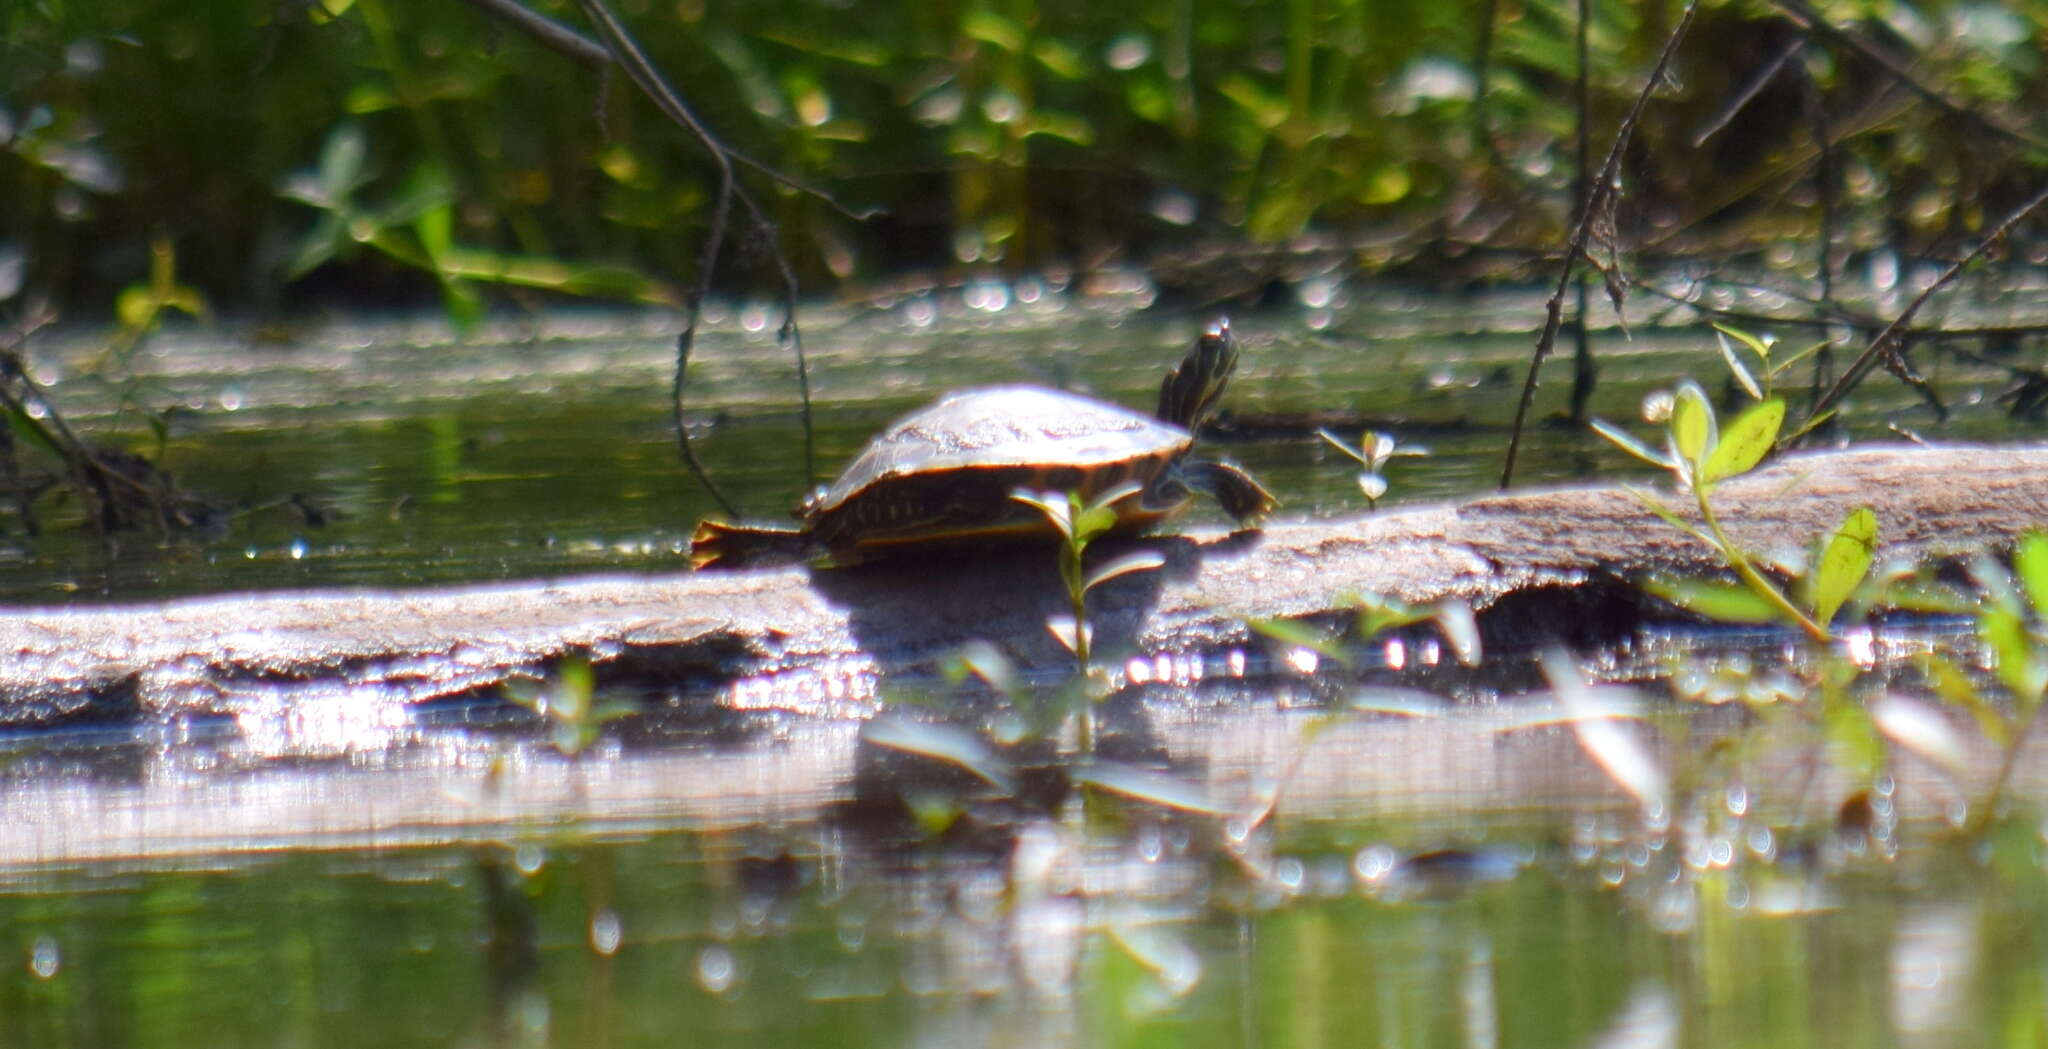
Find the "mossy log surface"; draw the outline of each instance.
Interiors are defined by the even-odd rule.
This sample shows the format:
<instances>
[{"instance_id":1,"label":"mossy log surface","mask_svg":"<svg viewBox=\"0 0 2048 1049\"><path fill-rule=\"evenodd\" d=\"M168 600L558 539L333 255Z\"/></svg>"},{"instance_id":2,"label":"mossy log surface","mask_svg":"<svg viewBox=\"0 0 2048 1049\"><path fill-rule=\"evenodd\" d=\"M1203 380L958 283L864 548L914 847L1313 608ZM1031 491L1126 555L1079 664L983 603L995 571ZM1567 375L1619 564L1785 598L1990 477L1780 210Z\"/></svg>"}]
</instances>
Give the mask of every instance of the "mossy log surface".
<instances>
[{"instance_id":1,"label":"mossy log surface","mask_svg":"<svg viewBox=\"0 0 2048 1049\"><path fill-rule=\"evenodd\" d=\"M222 711L246 719L251 703L282 711L312 700L376 700L385 705L491 693L509 678L536 675L567 654L589 653L603 682L657 687L752 707L853 715L869 709L876 682L931 672L945 654L971 639L994 641L1026 669L1055 669L1071 659L1049 636L1044 622L1066 606L1047 550L979 559L820 571L793 567L761 571L588 578L407 590L372 589L239 595L97 607L20 607L0 611L0 719L18 726ZM1618 485L1517 492L1339 519L1277 522L1254 536L1208 532L1143 540L1168 556L1164 569L1114 581L1097 593L1092 612L1099 644L1153 651L1212 647L1244 640L1248 618L1341 616L1358 593L1422 602L1456 596L1474 603L1489 639L1587 641L1628 629L1648 607L1628 580L1648 571L1702 573L1720 568L1700 543L1659 521ZM1857 505L1872 506L1881 521L1881 556L1932 557L2003 544L2048 520L2048 448L1873 446L1790 457L1720 488L1716 502L1736 538L1758 552L1801 549Z\"/></svg>"}]
</instances>

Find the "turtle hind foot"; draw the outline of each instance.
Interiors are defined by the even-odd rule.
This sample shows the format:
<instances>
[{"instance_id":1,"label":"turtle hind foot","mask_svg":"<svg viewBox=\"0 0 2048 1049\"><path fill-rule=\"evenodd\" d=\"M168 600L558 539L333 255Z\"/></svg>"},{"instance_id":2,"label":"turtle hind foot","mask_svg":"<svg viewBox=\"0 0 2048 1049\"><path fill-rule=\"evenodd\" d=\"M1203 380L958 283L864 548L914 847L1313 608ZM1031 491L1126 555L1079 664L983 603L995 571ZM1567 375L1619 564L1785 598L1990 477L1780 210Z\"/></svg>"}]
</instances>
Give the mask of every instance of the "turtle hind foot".
<instances>
[{"instance_id":1,"label":"turtle hind foot","mask_svg":"<svg viewBox=\"0 0 2048 1049\"><path fill-rule=\"evenodd\" d=\"M722 570L794 563L806 561L812 553L809 534L799 530L730 523L706 518L699 523L692 537L689 557L694 570Z\"/></svg>"}]
</instances>

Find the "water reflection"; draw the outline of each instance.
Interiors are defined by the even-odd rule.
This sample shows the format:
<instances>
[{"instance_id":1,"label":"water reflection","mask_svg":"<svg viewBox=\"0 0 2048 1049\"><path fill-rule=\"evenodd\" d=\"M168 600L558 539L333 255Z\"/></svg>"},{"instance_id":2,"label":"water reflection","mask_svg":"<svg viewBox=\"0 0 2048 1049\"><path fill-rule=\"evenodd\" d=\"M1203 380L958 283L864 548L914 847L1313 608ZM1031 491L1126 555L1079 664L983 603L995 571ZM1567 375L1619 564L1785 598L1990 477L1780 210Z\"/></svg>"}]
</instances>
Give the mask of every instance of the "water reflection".
<instances>
[{"instance_id":1,"label":"water reflection","mask_svg":"<svg viewBox=\"0 0 2048 1049\"><path fill-rule=\"evenodd\" d=\"M1974 1045L2033 1014L2044 960L2027 933L2045 918L2040 866L2000 867L2001 892L1938 855L1890 862L1872 856L1823 873L1837 906L1764 909L1729 893L1720 875L1664 881L1645 894L1615 887L1604 856L1553 839L1535 814L1374 821L1283 818L1250 831L1257 847L1236 847L1215 820L1100 799L964 835L925 838L906 823L853 817L780 821L721 831L536 828L488 843L389 850L277 853L228 862L97 863L62 873L17 872L0 898L0 926L14 931L20 962L0 978L0 1045L234 1045L322 1039L339 1030L369 1044L589 1045L722 1044L1252 1045L1617 1046L1840 1044ZM1670 893L1690 895L1694 921L1666 921ZM1395 841L1485 840L1404 851Z\"/></svg>"}]
</instances>

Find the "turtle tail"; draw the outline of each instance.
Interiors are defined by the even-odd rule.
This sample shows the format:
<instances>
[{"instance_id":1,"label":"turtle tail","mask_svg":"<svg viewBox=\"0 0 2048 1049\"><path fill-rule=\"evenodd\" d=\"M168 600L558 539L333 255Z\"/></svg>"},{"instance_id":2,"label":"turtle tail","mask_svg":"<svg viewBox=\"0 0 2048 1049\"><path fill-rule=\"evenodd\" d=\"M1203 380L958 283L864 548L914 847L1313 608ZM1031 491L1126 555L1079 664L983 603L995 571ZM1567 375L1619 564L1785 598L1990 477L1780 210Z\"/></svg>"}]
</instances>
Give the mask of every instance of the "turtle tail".
<instances>
[{"instance_id":1,"label":"turtle tail","mask_svg":"<svg viewBox=\"0 0 2048 1049\"><path fill-rule=\"evenodd\" d=\"M690 559L694 569L724 569L804 561L811 552L810 536L803 531L729 523L705 518L698 525L691 540Z\"/></svg>"}]
</instances>

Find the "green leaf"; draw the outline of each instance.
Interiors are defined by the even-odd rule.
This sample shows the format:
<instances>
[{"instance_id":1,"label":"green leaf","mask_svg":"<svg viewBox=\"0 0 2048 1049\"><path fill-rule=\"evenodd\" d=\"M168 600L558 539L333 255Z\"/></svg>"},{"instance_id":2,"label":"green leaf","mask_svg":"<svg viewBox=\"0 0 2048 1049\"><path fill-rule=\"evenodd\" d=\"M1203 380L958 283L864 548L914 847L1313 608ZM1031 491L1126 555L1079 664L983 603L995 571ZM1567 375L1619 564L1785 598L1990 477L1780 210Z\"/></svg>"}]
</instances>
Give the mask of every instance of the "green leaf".
<instances>
[{"instance_id":1,"label":"green leaf","mask_svg":"<svg viewBox=\"0 0 2048 1049\"><path fill-rule=\"evenodd\" d=\"M6 413L9 428L17 438L61 460L67 458L66 453L53 434L38 420L22 411L9 408Z\"/></svg>"},{"instance_id":2,"label":"green leaf","mask_svg":"<svg viewBox=\"0 0 2048 1049\"><path fill-rule=\"evenodd\" d=\"M1361 689L1346 702L1346 709L1364 713L1381 714L1420 719L1432 719L1454 716L1462 710L1454 701L1422 690L1375 686Z\"/></svg>"},{"instance_id":3,"label":"green leaf","mask_svg":"<svg viewBox=\"0 0 2048 1049\"><path fill-rule=\"evenodd\" d=\"M318 185L326 199L337 204L346 201L365 178L363 167L367 152L366 136L361 126L352 121L336 125L324 142L318 164Z\"/></svg>"},{"instance_id":4,"label":"green leaf","mask_svg":"<svg viewBox=\"0 0 2048 1049\"><path fill-rule=\"evenodd\" d=\"M1447 599L1434 607L1432 616L1462 665L1477 666L1482 658L1481 637L1475 615L1469 603L1458 599Z\"/></svg>"},{"instance_id":5,"label":"green leaf","mask_svg":"<svg viewBox=\"0 0 2048 1049\"><path fill-rule=\"evenodd\" d=\"M1098 761L1074 770L1070 778L1077 784L1170 808L1212 816L1230 816L1234 812L1211 796L1204 785L1170 774L1118 763Z\"/></svg>"},{"instance_id":6,"label":"green leaf","mask_svg":"<svg viewBox=\"0 0 2048 1049\"><path fill-rule=\"evenodd\" d=\"M1776 376L1795 366L1802 361L1826 348L1831 344L1824 340L1811 345L1771 366L1771 375Z\"/></svg>"},{"instance_id":7,"label":"green leaf","mask_svg":"<svg viewBox=\"0 0 2048 1049\"><path fill-rule=\"evenodd\" d=\"M995 46L1011 53L1021 52L1026 45L1027 34L1023 27L1014 21L984 8L977 8L964 15L959 22L959 30L963 35Z\"/></svg>"},{"instance_id":8,"label":"green leaf","mask_svg":"<svg viewBox=\"0 0 2048 1049\"><path fill-rule=\"evenodd\" d=\"M1772 449L1786 413L1786 404L1780 399L1771 399L1752 406L1741 414L1722 431L1721 438L1703 467L1698 483L1707 485L1748 472Z\"/></svg>"},{"instance_id":9,"label":"green leaf","mask_svg":"<svg viewBox=\"0 0 2048 1049\"><path fill-rule=\"evenodd\" d=\"M1656 749L1608 716L1600 694L1582 677L1573 658L1562 649L1550 649L1538 658L1559 707L1572 718L1571 725L1583 752L1620 787L1648 809L1663 812L1669 804L1670 776L1660 763Z\"/></svg>"},{"instance_id":10,"label":"green leaf","mask_svg":"<svg viewBox=\"0 0 2048 1049\"><path fill-rule=\"evenodd\" d=\"M1103 491L1084 503L1078 492L1070 493L1071 512L1074 518L1073 541L1083 547L1116 526L1119 518L1114 505L1143 492L1143 485L1135 481L1126 481Z\"/></svg>"},{"instance_id":11,"label":"green leaf","mask_svg":"<svg viewBox=\"0 0 2048 1049\"><path fill-rule=\"evenodd\" d=\"M1848 514L1829 539L1821 555L1815 575L1814 590L1814 615L1816 622L1825 627L1861 583L1870 569L1877 540L1878 526L1874 513L1869 507L1859 507Z\"/></svg>"},{"instance_id":12,"label":"green leaf","mask_svg":"<svg viewBox=\"0 0 2048 1049\"><path fill-rule=\"evenodd\" d=\"M1253 618L1246 623L1252 632L1283 645L1307 649L1346 667L1351 666L1351 653L1346 650L1341 638L1332 636L1324 629L1303 621L1278 618Z\"/></svg>"},{"instance_id":13,"label":"green leaf","mask_svg":"<svg viewBox=\"0 0 2048 1049\"><path fill-rule=\"evenodd\" d=\"M285 277L287 281L301 277L329 261L343 248L351 243L346 232L346 219L339 212L327 212L322 214L299 244L286 268Z\"/></svg>"},{"instance_id":14,"label":"green leaf","mask_svg":"<svg viewBox=\"0 0 2048 1049\"><path fill-rule=\"evenodd\" d=\"M1959 707L1972 715L1985 739L1997 747L2004 748L2009 740L2010 729L2004 715L1985 698L1970 679L1950 660L1942 655L1930 653L1921 657L1919 662L1936 695L1952 706Z\"/></svg>"},{"instance_id":15,"label":"green leaf","mask_svg":"<svg viewBox=\"0 0 2048 1049\"><path fill-rule=\"evenodd\" d=\"M1726 364L1737 381L1754 400L1762 402L1765 398L1765 394L1749 370L1742 362L1729 342L1726 332L1717 330L1717 344Z\"/></svg>"},{"instance_id":16,"label":"green leaf","mask_svg":"<svg viewBox=\"0 0 2048 1049\"><path fill-rule=\"evenodd\" d=\"M1622 485L1623 491L1637 499L1643 506L1667 524L1693 537L1702 543L1717 550L1721 549L1720 545L1712 538L1695 526L1681 517L1648 492L1628 485Z\"/></svg>"},{"instance_id":17,"label":"green leaf","mask_svg":"<svg viewBox=\"0 0 2048 1049\"><path fill-rule=\"evenodd\" d=\"M2035 530L2023 535L2013 555L2014 568L2036 617L2048 617L2048 534Z\"/></svg>"},{"instance_id":18,"label":"green leaf","mask_svg":"<svg viewBox=\"0 0 2048 1049\"><path fill-rule=\"evenodd\" d=\"M977 677L1006 698L1016 696L1020 687L1020 679L1014 662L994 644L986 640L974 640L964 644L947 656L942 662L942 668L948 680L957 685L970 676Z\"/></svg>"},{"instance_id":19,"label":"green leaf","mask_svg":"<svg viewBox=\"0 0 2048 1049\"><path fill-rule=\"evenodd\" d=\"M448 270L440 262L450 254L453 243L453 208L446 205L438 205L427 209L420 213L412 223L415 234L428 258L435 261L438 270L445 279Z\"/></svg>"},{"instance_id":20,"label":"green leaf","mask_svg":"<svg viewBox=\"0 0 2048 1049\"><path fill-rule=\"evenodd\" d=\"M1832 747L1833 769L1850 781L1867 781L1877 775L1883 767L1886 749L1865 705L1854 702L1829 703L1823 717L1824 733Z\"/></svg>"},{"instance_id":21,"label":"green leaf","mask_svg":"<svg viewBox=\"0 0 2048 1049\"><path fill-rule=\"evenodd\" d=\"M1319 429L1317 432L1319 437L1345 455L1370 468L1371 464L1369 457L1362 448L1355 447L1345 442L1327 429ZM1596 420L1595 427L1599 425Z\"/></svg>"},{"instance_id":22,"label":"green leaf","mask_svg":"<svg viewBox=\"0 0 2048 1049\"><path fill-rule=\"evenodd\" d=\"M860 737L868 743L916 754L953 764L972 773L1006 795L1015 792L1016 779L1012 766L978 735L956 725L917 721L906 717L884 714L871 719L861 727Z\"/></svg>"},{"instance_id":23,"label":"green leaf","mask_svg":"<svg viewBox=\"0 0 2048 1049\"><path fill-rule=\"evenodd\" d=\"M1718 335L1737 340L1757 356L1759 363L1769 366L1771 354L1769 345L1763 339L1737 328L1716 323L1712 325Z\"/></svg>"},{"instance_id":24,"label":"green leaf","mask_svg":"<svg viewBox=\"0 0 2048 1049\"><path fill-rule=\"evenodd\" d=\"M1869 716L1874 727L1893 742L1933 763L1956 782L1965 782L1971 771L1968 747L1954 726L1932 703L1887 693L1869 703Z\"/></svg>"},{"instance_id":25,"label":"green leaf","mask_svg":"<svg viewBox=\"0 0 2048 1049\"><path fill-rule=\"evenodd\" d=\"M1758 624L1778 622L1784 615L1777 606L1743 584L1700 580L1653 578L1641 584L1646 591L1689 611L1717 622Z\"/></svg>"},{"instance_id":26,"label":"green leaf","mask_svg":"<svg viewBox=\"0 0 2048 1049\"><path fill-rule=\"evenodd\" d=\"M1040 492L1021 488L1011 492L1011 498L1039 510L1063 537L1071 541L1074 535L1071 506L1066 494L1057 492Z\"/></svg>"},{"instance_id":27,"label":"green leaf","mask_svg":"<svg viewBox=\"0 0 2048 1049\"><path fill-rule=\"evenodd\" d=\"M1123 575L1157 569L1165 564L1164 556L1153 550L1141 550L1129 553L1097 566L1085 579L1084 590L1091 590L1103 583Z\"/></svg>"},{"instance_id":28,"label":"green leaf","mask_svg":"<svg viewBox=\"0 0 2048 1049\"><path fill-rule=\"evenodd\" d=\"M377 227L397 227L416 223L423 219L447 225L452 231L452 215L458 196L455 186L445 170L433 163L422 163L413 169L395 193L376 210L373 221ZM452 246L452 235L445 235L434 254L447 254ZM449 216L445 219L433 218L435 212L444 212Z\"/></svg>"},{"instance_id":29,"label":"green leaf","mask_svg":"<svg viewBox=\"0 0 2048 1049\"><path fill-rule=\"evenodd\" d=\"M1083 545L1087 544L1114 528L1119 517L1113 507L1097 504L1081 507L1074 519L1074 537L1076 542Z\"/></svg>"},{"instance_id":30,"label":"green leaf","mask_svg":"<svg viewBox=\"0 0 2048 1049\"><path fill-rule=\"evenodd\" d=\"M1998 605L1990 605L1981 610L1978 619L1978 633L1995 658L1997 676L2013 695L2022 712L2030 709L2038 702L2048 675L2034 653L2028 637L2025 622L2015 610Z\"/></svg>"},{"instance_id":31,"label":"green leaf","mask_svg":"<svg viewBox=\"0 0 2048 1049\"><path fill-rule=\"evenodd\" d=\"M1625 451L1647 462L1664 469L1671 469L1676 465L1669 456L1653 449L1625 431L1603 420L1593 419L1590 424L1592 429ZM1334 443L1335 439L1324 435Z\"/></svg>"},{"instance_id":32,"label":"green leaf","mask_svg":"<svg viewBox=\"0 0 2048 1049\"><path fill-rule=\"evenodd\" d=\"M1387 630L1422 622L1435 615L1435 610L1429 607L1412 605L1397 598L1368 594L1353 599L1352 603L1357 612L1357 634L1364 639L1370 639Z\"/></svg>"},{"instance_id":33,"label":"green leaf","mask_svg":"<svg viewBox=\"0 0 2048 1049\"><path fill-rule=\"evenodd\" d=\"M115 309L116 316L122 328L137 332L145 330L153 324L159 309L159 303L147 286L140 284L127 286L117 297Z\"/></svg>"},{"instance_id":34,"label":"green leaf","mask_svg":"<svg viewBox=\"0 0 2048 1049\"><path fill-rule=\"evenodd\" d=\"M1681 383L1675 392L1669 432L1675 460L1686 467L1687 481L1695 481L1701 474L1707 457L1716 443L1714 411L1706 395L1697 384L1688 380Z\"/></svg>"}]
</instances>

